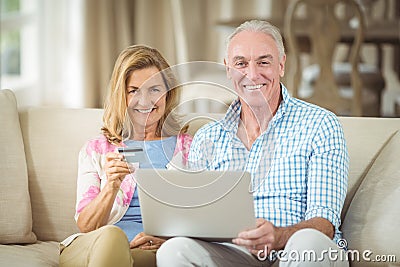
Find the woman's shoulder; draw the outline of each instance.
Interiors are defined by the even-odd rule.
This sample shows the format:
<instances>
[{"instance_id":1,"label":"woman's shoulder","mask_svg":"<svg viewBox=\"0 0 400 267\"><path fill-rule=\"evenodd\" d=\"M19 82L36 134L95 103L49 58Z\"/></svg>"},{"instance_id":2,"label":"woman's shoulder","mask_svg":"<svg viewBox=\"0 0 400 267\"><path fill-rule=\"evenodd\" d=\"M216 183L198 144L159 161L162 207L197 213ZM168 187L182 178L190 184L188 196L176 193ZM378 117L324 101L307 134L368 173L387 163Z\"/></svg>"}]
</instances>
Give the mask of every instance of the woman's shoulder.
<instances>
[{"instance_id":1,"label":"woman's shoulder","mask_svg":"<svg viewBox=\"0 0 400 267\"><path fill-rule=\"evenodd\" d=\"M177 144L175 153L176 152L183 151L185 155L186 154L187 154L190 148L191 143L192 143L193 138L190 134L184 133L180 133L182 134L178 134L177 139Z\"/></svg>"},{"instance_id":2,"label":"woman's shoulder","mask_svg":"<svg viewBox=\"0 0 400 267\"><path fill-rule=\"evenodd\" d=\"M89 140L85 143L84 148L87 154L90 155L94 153L101 154L106 154L109 152L114 152L117 146L111 143L110 143L104 135L99 135Z\"/></svg>"},{"instance_id":3,"label":"woman's shoulder","mask_svg":"<svg viewBox=\"0 0 400 267\"><path fill-rule=\"evenodd\" d=\"M191 144L192 142L193 137L189 134L185 133L181 133L177 135L176 148L175 147L174 158L170 161L175 163L167 165L170 166L166 168L171 168L171 166L179 166L183 167L186 166Z\"/></svg>"},{"instance_id":4,"label":"woman's shoulder","mask_svg":"<svg viewBox=\"0 0 400 267\"><path fill-rule=\"evenodd\" d=\"M188 143L190 144L192 142L193 138L194 137L187 133L180 133L179 135L178 133L177 140L183 143Z\"/></svg>"}]
</instances>

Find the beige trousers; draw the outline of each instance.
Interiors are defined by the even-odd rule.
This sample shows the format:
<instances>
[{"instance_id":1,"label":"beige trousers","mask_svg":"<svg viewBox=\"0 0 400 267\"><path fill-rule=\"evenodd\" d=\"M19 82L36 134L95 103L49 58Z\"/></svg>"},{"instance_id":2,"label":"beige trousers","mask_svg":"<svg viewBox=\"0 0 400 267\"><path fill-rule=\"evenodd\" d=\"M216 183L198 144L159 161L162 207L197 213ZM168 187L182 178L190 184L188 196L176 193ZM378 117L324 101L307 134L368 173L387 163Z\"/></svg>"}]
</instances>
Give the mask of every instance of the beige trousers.
<instances>
[{"instance_id":1,"label":"beige trousers","mask_svg":"<svg viewBox=\"0 0 400 267\"><path fill-rule=\"evenodd\" d=\"M334 242L321 232L313 229L304 229L295 233L288 241L285 250L278 252L282 258L270 263L269 259L264 259L261 253L258 258L250 253L244 248L228 243L213 243L182 237L173 238L166 241L157 252L157 266L161 267L198 266L282 266L324 266L347 267L349 266L344 250L338 248ZM332 255L328 255L329 250Z\"/></svg>"},{"instance_id":2,"label":"beige trousers","mask_svg":"<svg viewBox=\"0 0 400 267\"><path fill-rule=\"evenodd\" d=\"M119 227L108 225L78 237L68 246L64 248L60 255L59 264L60 267L81 267L85 266L90 267L112 267L116 266L121 267L152 266L156 266L156 250L152 250L130 249L128 240L124 232Z\"/></svg>"}]
</instances>

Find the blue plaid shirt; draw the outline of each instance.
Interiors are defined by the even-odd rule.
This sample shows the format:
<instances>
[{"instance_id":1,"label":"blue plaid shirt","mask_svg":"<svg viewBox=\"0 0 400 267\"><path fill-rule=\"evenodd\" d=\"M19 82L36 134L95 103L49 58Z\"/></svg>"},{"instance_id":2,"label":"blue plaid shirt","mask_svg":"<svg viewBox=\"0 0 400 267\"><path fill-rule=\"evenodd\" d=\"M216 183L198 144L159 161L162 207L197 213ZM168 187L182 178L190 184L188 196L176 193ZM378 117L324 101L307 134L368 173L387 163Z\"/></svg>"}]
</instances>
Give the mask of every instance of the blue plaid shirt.
<instances>
[{"instance_id":1,"label":"blue plaid shirt","mask_svg":"<svg viewBox=\"0 0 400 267\"><path fill-rule=\"evenodd\" d=\"M198 130L193 140L189 155L189 160L191 167L196 169L205 168L211 170L245 170L251 173L256 217L265 219L277 226L289 226L316 217L321 217L330 221L335 227L334 242L342 237L339 228L341 221L340 216L347 190L348 170L348 153L342 128L336 116L332 113L319 107L291 97L285 87L281 85L283 99L275 115L269 124L267 130L256 139L249 151L237 136L238 125L240 118L241 105L238 99L233 102L222 120L210 123Z\"/></svg>"}]
</instances>

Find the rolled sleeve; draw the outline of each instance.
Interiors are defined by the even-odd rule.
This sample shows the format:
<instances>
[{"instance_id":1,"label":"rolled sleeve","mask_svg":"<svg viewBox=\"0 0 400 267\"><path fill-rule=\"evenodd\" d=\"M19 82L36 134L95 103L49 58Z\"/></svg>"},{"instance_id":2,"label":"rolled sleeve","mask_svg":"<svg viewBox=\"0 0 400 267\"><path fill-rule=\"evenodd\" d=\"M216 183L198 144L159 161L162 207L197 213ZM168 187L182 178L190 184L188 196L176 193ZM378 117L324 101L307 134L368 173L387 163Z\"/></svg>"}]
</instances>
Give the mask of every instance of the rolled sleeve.
<instances>
[{"instance_id":1,"label":"rolled sleeve","mask_svg":"<svg viewBox=\"0 0 400 267\"><path fill-rule=\"evenodd\" d=\"M341 126L336 118L327 116L321 126L314 145L314 153L310 160L308 180L307 205L307 209L305 215L305 219L310 219L316 217L321 217L330 221L335 228L335 238L340 234L339 228L341 224L340 216L346 195L348 179L348 154L343 132Z\"/></svg>"}]
</instances>

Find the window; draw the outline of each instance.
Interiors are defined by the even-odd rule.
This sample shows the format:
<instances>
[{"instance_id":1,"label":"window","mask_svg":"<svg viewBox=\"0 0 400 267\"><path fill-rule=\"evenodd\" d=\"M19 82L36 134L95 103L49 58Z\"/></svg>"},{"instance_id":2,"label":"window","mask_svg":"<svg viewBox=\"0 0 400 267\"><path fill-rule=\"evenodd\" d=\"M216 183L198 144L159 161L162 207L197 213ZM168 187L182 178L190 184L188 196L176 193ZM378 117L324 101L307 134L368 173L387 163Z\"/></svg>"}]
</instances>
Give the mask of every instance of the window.
<instances>
[{"instance_id":1,"label":"window","mask_svg":"<svg viewBox=\"0 0 400 267\"><path fill-rule=\"evenodd\" d=\"M0 20L1 18L0 45L1 53L0 57L1 61L0 70L0 85L2 89L7 88L17 90L30 88L34 87L39 75L38 64L38 35L37 0L0 0Z\"/></svg>"}]
</instances>

